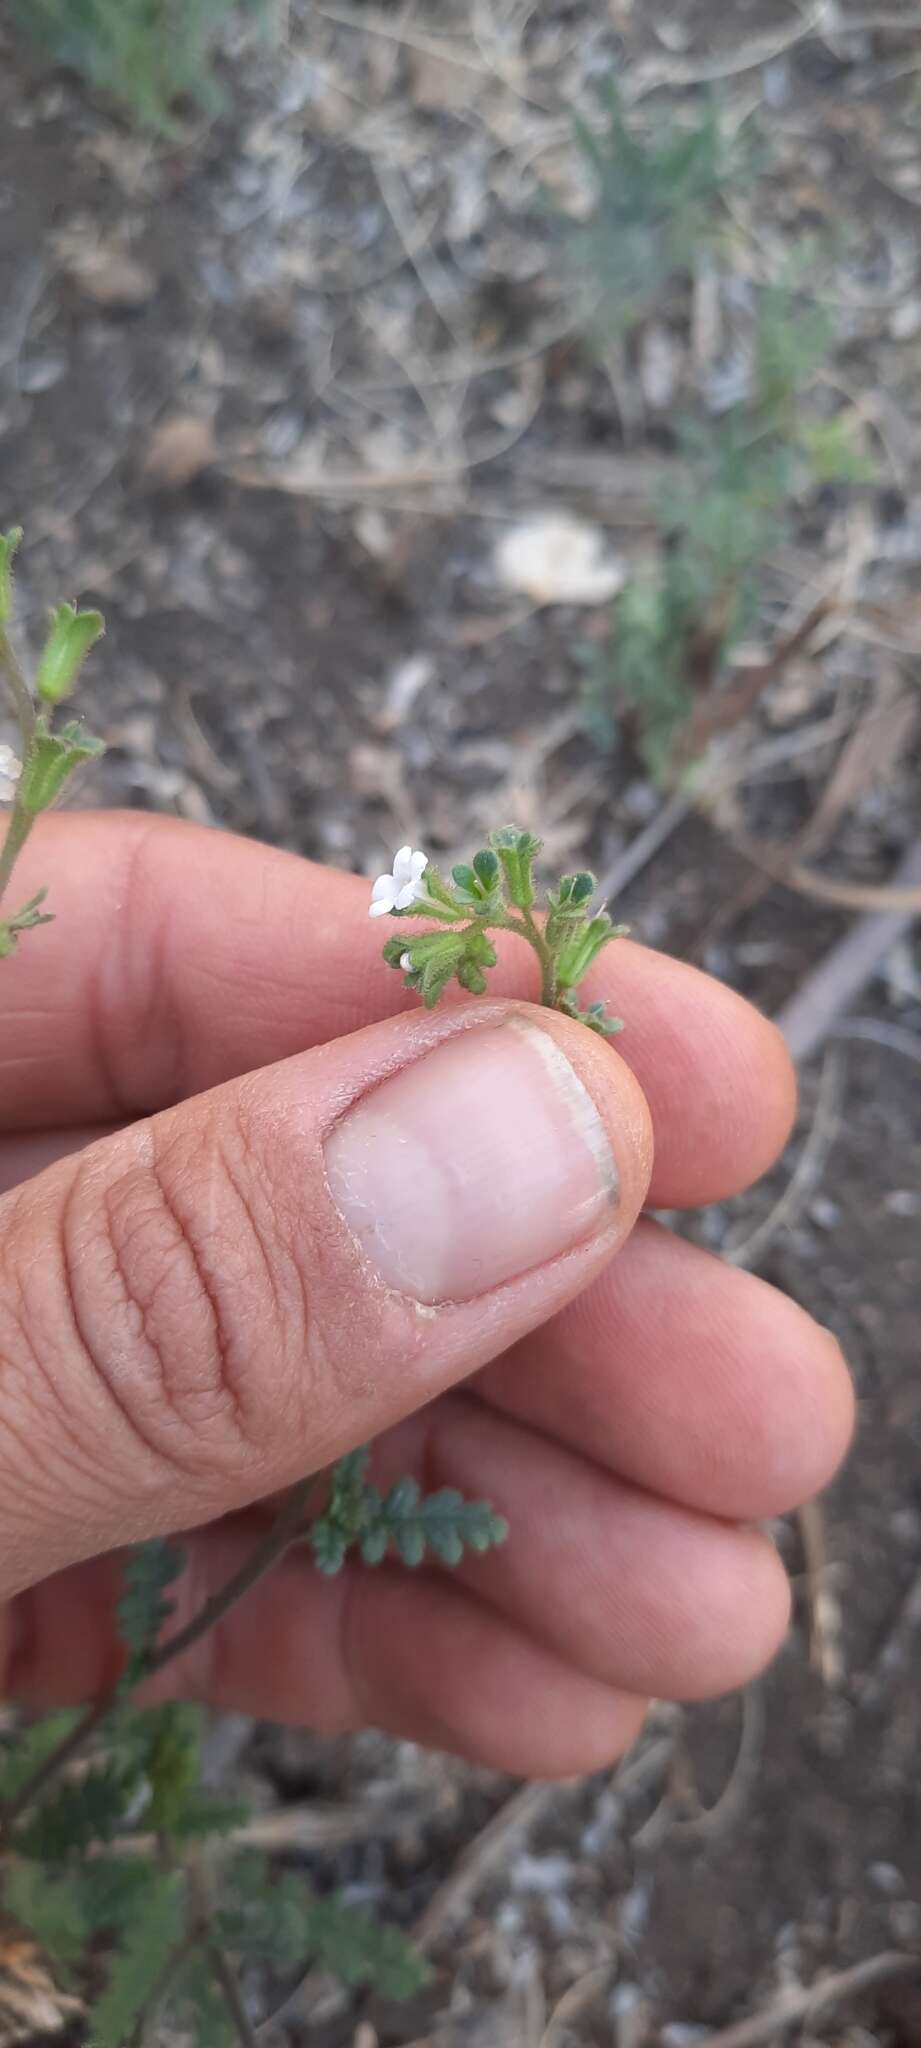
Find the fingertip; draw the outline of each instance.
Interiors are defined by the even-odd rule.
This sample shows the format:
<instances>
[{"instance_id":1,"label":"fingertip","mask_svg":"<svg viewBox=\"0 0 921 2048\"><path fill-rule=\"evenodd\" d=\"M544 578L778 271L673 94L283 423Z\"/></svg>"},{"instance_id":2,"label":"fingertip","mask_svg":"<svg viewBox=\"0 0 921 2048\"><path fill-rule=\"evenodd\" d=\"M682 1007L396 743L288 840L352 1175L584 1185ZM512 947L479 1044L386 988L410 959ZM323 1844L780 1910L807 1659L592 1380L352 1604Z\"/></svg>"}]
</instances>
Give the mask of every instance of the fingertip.
<instances>
[{"instance_id":1,"label":"fingertip","mask_svg":"<svg viewBox=\"0 0 921 2048\"><path fill-rule=\"evenodd\" d=\"M617 1048L638 1079L651 1108L657 1140L652 1196L659 1206L686 1207L721 1200L749 1186L772 1164L789 1136L796 1110L796 1076L789 1053L778 1029L738 993L697 968L623 941L592 988L627 1020Z\"/></svg>"},{"instance_id":2,"label":"fingertip","mask_svg":"<svg viewBox=\"0 0 921 2048\"><path fill-rule=\"evenodd\" d=\"M761 1530L740 1528L733 1532L732 1549L726 1548L723 1570L709 1572L706 1604L701 1603L698 1639L685 1683L676 1689L676 1696L688 1701L720 1697L751 1683L772 1663L788 1633L792 1609L792 1595L789 1580L773 1541Z\"/></svg>"}]
</instances>

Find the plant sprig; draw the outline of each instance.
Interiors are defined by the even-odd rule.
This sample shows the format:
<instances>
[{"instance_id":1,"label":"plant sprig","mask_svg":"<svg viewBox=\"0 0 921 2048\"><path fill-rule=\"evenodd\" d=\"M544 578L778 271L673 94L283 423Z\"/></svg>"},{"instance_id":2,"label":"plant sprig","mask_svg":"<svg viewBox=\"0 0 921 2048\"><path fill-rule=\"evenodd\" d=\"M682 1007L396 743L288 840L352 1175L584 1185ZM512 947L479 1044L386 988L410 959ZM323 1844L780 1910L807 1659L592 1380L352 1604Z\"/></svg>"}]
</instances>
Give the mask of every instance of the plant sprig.
<instances>
[{"instance_id":1,"label":"plant sprig","mask_svg":"<svg viewBox=\"0 0 921 2048\"><path fill-rule=\"evenodd\" d=\"M53 806L71 775L84 762L103 753L104 744L73 719L55 727L56 709L71 696L86 657L105 629L100 612L66 603L54 608L32 688L16 655L8 630L14 610L13 563L22 539L21 527L0 535L0 672L8 684L19 727L22 758L17 760L10 748L1 749L0 782L12 800L12 810L0 853L0 902L5 894L17 862L38 816ZM22 933L52 920L43 907L46 891L41 891L12 915L0 920L0 960L14 952Z\"/></svg>"},{"instance_id":2,"label":"plant sprig","mask_svg":"<svg viewBox=\"0 0 921 2048\"><path fill-rule=\"evenodd\" d=\"M448 882L424 854L404 846L395 856L393 873L379 877L372 891L371 914L433 919L439 930L389 938L382 951L386 963L403 974L405 985L420 995L427 1009L435 1006L452 979L473 995L487 992L487 972L498 963L491 932L512 931L531 945L541 968L541 1000L607 1037L617 1034L624 1026L597 1001L581 1009L576 991L604 946L625 933L629 927L614 924L605 907L590 909L597 883L588 870L564 875L539 907L535 865L543 843L532 834L510 825L491 834L488 845L474 854L471 863L455 865Z\"/></svg>"}]
</instances>

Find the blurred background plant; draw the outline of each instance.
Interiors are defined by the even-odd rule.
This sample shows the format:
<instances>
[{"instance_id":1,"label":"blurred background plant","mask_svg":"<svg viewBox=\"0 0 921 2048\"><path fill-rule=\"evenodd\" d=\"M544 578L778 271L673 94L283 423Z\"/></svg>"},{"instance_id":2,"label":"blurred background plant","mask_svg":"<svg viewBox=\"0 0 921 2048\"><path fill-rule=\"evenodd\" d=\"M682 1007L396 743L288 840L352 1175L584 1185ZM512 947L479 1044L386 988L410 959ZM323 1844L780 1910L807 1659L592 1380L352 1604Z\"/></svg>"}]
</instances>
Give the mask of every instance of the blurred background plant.
<instances>
[{"instance_id":1,"label":"blurred background plant","mask_svg":"<svg viewBox=\"0 0 921 2048\"><path fill-rule=\"evenodd\" d=\"M216 61L227 26L244 17L268 19L273 0L13 0L14 12L37 48L57 63L78 72L91 87L109 96L129 120L155 133L169 133L183 105L214 115L226 104Z\"/></svg>"}]
</instances>

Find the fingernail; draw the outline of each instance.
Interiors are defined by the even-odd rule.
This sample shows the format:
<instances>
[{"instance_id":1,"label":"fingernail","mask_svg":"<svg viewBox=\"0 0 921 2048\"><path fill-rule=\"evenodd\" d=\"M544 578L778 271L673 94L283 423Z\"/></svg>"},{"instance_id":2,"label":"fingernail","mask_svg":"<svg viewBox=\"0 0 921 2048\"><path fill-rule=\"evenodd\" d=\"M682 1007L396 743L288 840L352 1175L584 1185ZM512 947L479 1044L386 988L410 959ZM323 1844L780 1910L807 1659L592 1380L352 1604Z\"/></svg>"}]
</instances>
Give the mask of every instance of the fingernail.
<instances>
[{"instance_id":1,"label":"fingernail","mask_svg":"<svg viewBox=\"0 0 921 2048\"><path fill-rule=\"evenodd\" d=\"M473 1299L587 1240L610 1214L618 1192L618 1175L606 1131L591 1096L553 1036L517 1017L501 1026L467 1030L445 1041L360 1100L330 1134L326 1147L327 1176L335 1203L352 1234L387 1285L426 1304Z\"/></svg>"}]
</instances>

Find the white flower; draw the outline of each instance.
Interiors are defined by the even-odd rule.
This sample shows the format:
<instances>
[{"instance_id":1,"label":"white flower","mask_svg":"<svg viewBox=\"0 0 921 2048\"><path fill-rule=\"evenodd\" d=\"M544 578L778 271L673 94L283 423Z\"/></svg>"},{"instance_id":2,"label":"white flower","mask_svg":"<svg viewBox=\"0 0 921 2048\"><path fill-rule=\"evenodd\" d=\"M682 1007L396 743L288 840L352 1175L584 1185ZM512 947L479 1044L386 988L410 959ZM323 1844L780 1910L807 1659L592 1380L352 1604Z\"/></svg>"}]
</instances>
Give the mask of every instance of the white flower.
<instances>
[{"instance_id":1,"label":"white flower","mask_svg":"<svg viewBox=\"0 0 921 2048\"><path fill-rule=\"evenodd\" d=\"M22 772L22 763L8 745L0 745L0 802L12 802L16 793L16 784Z\"/></svg>"},{"instance_id":2,"label":"white flower","mask_svg":"<svg viewBox=\"0 0 921 2048\"><path fill-rule=\"evenodd\" d=\"M376 917L406 909L423 894L422 876L428 864L428 858L422 851L414 851L408 844L399 849L394 858L392 874L380 875L373 885L369 916Z\"/></svg>"},{"instance_id":3,"label":"white flower","mask_svg":"<svg viewBox=\"0 0 921 2048\"><path fill-rule=\"evenodd\" d=\"M412 956L407 950L400 956L400 966L403 971L407 973L411 972L413 967Z\"/></svg>"}]
</instances>

